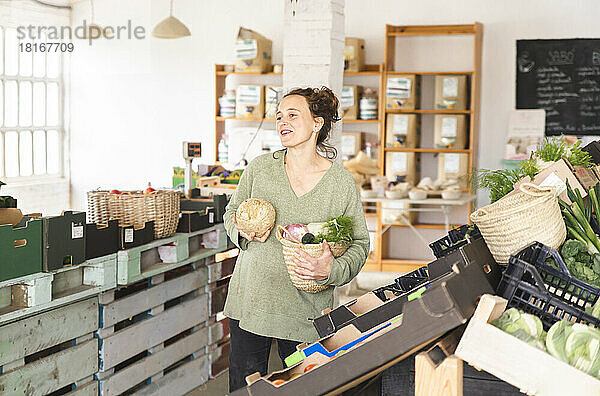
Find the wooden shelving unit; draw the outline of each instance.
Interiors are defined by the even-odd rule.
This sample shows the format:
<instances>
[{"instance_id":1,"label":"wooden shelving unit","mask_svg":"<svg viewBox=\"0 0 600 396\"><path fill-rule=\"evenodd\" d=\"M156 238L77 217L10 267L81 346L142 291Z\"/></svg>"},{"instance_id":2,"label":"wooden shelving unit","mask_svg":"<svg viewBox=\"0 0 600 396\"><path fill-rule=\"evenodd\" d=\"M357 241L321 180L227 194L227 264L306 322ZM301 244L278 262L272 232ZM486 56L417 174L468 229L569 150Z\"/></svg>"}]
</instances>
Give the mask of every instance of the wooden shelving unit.
<instances>
[{"instance_id":1,"label":"wooden shelving unit","mask_svg":"<svg viewBox=\"0 0 600 396\"><path fill-rule=\"evenodd\" d=\"M215 147L214 145L215 161L218 157L218 143L225 130L225 121L261 122L272 123L277 120L270 118L249 118L227 117L221 117L218 101L218 97L222 95L226 87L226 80L228 76L236 75L241 76L282 76L282 73L240 73L225 71L225 65L216 64L215 67ZM344 72L344 77L367 76L380 76L377 87L380 91L384 85L383 80L383 64L376 64L374 65L365 65L365 70L358 72ZM379 105L379 115L378 119L370 120L356 119L358 120L343 120L343 124L380 124L383 115L381 103ZM259 79L255 84L264 84Z\"/></svg>"},{"instance_id":2,"label":"wooden shelving unit","mask_svg":"<svg viewBox=\"0 0 600 396\"><path fill-rule=\"evenodd\" d=\"M386 152L407 152L421 154L458 153L468 154L468 170L476 167L478 140L479 110L481 75L482 24L475 23L470 25L401 26L386 25L385 48L385 58L379 99L380 107L379 126L381 149L379 150L378 163L380 175L384 175L385 170ZM469 103L466 110L447 110L425 109L403 110L385 110L385 86L388 76L414 74L418 79L424 76L447 75L466 75L470 85ZM463 114L468 116L468 145L463 149L412 148L385 148L385 135L387 114L416 114L420 117L429 117L436 114ZM450 36L453 35L469 35L473 37L473 66L471 70L458 71L454 70L426 71L405 71L395 70L396 50L397 41L408 37L421 36ZM409 232L408 226L401 224L384 224L379 216L377 220L377 232L380 236L377 241L373 259L365 265L364 270L380 271L409 272L427 263L426 261L405 259L394 259L383 256L384 249L382 232L386 227L405 229ZM445 224L423 224L418 222L412 225L418 229L434 229L444 230ZM465 205L467 214L472 211L472 203ZM410 55L403 53L405 57ZM381 207L380 203L376 204Z\"/></svg>"}]
</instances>

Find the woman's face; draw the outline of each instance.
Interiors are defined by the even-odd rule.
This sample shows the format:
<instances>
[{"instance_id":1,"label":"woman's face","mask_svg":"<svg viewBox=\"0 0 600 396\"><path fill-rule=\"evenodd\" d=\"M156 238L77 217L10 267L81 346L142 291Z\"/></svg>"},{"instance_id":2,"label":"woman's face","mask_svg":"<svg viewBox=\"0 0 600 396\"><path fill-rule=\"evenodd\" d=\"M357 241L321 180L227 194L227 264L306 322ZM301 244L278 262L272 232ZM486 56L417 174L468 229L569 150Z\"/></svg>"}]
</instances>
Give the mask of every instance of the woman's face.
<instances>
[{"instance_id":1,"label":"woman's face","mask_svg":"<svg viewBox=\"0 0 600 396\"><path fill-rule=\"evenodd\" d=\"M316 147L317 132L321 129L322 124L322 120L319 116L316 120L312 117L306 98L298 95L291 95L284 98L279 104L276 119L276 126L281 142L284 147L292 147L297 146L312 140Z\"/></svg>"}]
</instances>

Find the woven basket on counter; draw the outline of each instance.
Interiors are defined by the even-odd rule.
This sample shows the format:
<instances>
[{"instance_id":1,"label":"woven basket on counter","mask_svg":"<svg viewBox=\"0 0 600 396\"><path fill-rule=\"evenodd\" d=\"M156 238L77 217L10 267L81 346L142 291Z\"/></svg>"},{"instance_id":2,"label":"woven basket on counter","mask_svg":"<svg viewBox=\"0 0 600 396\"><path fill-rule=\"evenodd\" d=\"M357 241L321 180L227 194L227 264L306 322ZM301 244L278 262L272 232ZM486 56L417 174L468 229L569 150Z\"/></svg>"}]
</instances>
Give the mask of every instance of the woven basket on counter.
<instances>
[{"instance_id":1,"label":"woven basket on counter","mask_svg":"<svg viewBox=\"0 0 600 396\"><path fill-rule=\"evenodd\" d=\"M176 232L179 217L180 205L180 193L176 191L158 190L147 193L139 191L128 191L117 194L106 191L91 191L87 193L88 203L88 222L106 226L109 220L118 220L119 226L125 227L133 225L136 229L143 228L146 222L151 221L155 223L154 231L156 239L168 237Z\"/></svg>"},{"instance_id":2,"label":"woven basket on counter","mask_svg":"<svg viewBox=\"0 0 600 396\"><path fill-rule=\"evenodd\" d=\"M301 249L312 257L320 257L323 253L323 249L321 244L308 244L296 243L288 240L283 237L283 232L286 229L280 225L278 225L276 233L277 239L281 242L283 249L284 260L287 267L288 273L294 286L300 290L311 293L316 293L328 288L328 286L320 285L314 280L307 280L299 279L293 270L297 266L292 259L294 257L301 258L301 256L295 252L296 248ZM334 257L340 257L348 248L348 246L338 243L327 242Z\"/></svg>"},{"instance_id":3,"label":"woven basket on counter","mask_svg":"<svg viewBox=\"0 0 600 396\"><path fill-rule=\"evenodd\" d=\"M558 249L566 239L566 229L558 202L556 189L552 187L542 187L529 183L524 183L519 186L519 191L505 197L472 213L470 217L479 229L490 251L498 263L508 263L511 254L514 254L533 242L540 242L548 246Z\"/></svg>"}]
</instances>

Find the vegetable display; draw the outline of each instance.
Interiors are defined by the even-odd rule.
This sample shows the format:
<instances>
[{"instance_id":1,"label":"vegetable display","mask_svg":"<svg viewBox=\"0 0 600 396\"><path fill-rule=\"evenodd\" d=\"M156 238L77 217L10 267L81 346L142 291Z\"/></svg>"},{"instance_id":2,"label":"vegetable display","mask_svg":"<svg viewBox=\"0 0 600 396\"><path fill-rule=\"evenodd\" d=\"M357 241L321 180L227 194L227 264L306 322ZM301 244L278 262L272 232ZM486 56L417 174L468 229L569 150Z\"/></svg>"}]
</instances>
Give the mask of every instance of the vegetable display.
<instances>
[{"instance_id":1,"label":"vegetable display","mask_svg":"<svg viewBox=\"0 0 600 396\"><path fill-rule=\"evenodd\" d=\"M480 188L489 189L490 193L490 199L492 203L503 197L513 190L513 185L518 181L527 176L532 179L544 169L554 162L564 158L573 166L578 166L589 167L593 166L591 155L580 148L580 141L570 145L566 143L563 137L555 137L551 138L546 138L538 150L534 152L528 160L521 162L519 169L512 169L490 170L482 169L473 171L470 175L470 180L474 188Z\"/></svg>"},{"instance_id":2,"label":"vegetable display","mask_svg":"<svg viewBox=\"0 0 600 396\"><path fill-rule=\"evenodd\" d=\"M525 313L514 308L509 308L500 317L492 321L493 325L539 349L544 350L556 358L563 361L588 374L600 379L600 331L594 327L579 323L574 323L564 320L555 323L546 334L543 330L541 320L535 316Z\"/></svg>"}]
</instances>

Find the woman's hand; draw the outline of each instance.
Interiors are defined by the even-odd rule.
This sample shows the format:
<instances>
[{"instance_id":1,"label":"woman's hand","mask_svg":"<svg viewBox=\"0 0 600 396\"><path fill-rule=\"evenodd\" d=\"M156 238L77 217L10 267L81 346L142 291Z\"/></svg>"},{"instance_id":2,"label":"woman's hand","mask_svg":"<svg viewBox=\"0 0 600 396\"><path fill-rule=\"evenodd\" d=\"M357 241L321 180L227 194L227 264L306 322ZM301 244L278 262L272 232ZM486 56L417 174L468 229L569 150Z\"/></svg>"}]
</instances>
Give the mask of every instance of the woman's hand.
<instances>
[{"instance_id":1,"label":"woman's hand","mask_svg":"<svg viewBox=\"0 0 600 396\"><path fill-rule=\"evenodd\" d=\"M330 273L332 262L333 264L333 257L328 243L324 242L322 243L323 253L320 257L313 258L301 249L294 249L302 258L292 257L292 259L298 267L294 268L293 269L298 278L305 280L323 280L328 278Z\"/></svg>"},{"instance_id":2,"label":"woman's hand","mask_svg":"<svg viewBox=\"0 0 600 396\"><path fill-rule=\"evenodd\" d=\"M239 228L237 224L236 218L236 214L234 211L233 216L233 218L234 224L238 230L239 234L239 235L243 237L249 241L257 241L263 243L266 241L273 227L273 225L261 238L257 238L254 232L251 232L250 235L247 234L241 230Z\"/></svg>"}]
</instances>

